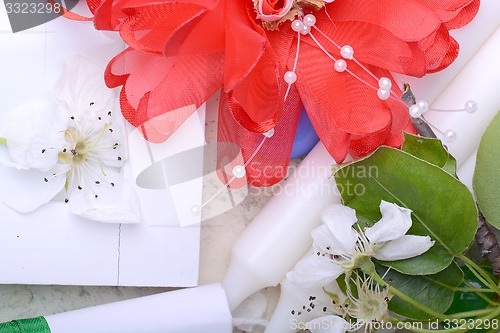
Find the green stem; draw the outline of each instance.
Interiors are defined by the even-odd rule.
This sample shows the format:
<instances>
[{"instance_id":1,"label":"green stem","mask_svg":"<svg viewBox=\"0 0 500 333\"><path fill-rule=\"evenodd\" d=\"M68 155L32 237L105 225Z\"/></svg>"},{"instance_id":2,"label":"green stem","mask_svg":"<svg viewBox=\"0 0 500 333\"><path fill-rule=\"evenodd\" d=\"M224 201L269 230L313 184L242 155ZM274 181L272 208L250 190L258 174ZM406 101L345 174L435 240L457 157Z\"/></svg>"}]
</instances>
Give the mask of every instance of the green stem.
<instances>
[{"instance_id":1,"label":"green stem","mask_svg":"<svg viewBox=\"0 0 500 333\"><path fill-rule=\"evenodd\" d=\"M461 254L456 254L457 258L458 258L463 261L475 276L483 283L488 287L493 290L494 290L495 293L500 294L500 290L497 285L490 277L487 272L471 260L465 256Z\"/></svg>"},{"instance_id":2,"label":"green stem","mask_svg":"<svg viewBox=\"0 0 500 333\"><path fill-rule=\"evenodd\" d=\"M7 139L3 137L0 137L0 144L5 144L3 145L7 144Z\"/></svg>"},{"instance_id":3,"label":"green stem","mask_svg":"<svg viewBox=\"0 0 500 333\"><path fill-rule=\"evenodd\" d=\"M456 288L457 291L470 292L474 292L485 301L492 306L496 306L500 305L496 302L495 302L490 298L483 294L483 292L495 293L493 292L495 291L488 289L474 288L471 283L465 280L464 279L464 283L470 288Z\"/></svg>"},{"instance_id":4,"label":"green stem","mask_svg":"<svg viewBox=\"0 0 500 333\"><path fill-rule=\"evenodd\" d=\"M476 310L458 313L448 315L455 319L460 318L475 317L473 316L487 315L492 313L495 309L491 308L490 309L486 309Z\"/></svg>"},{"instance_id":5,"label":"green stem","mask_svg":"<svg viewBox=\"0 0 500 333\"><path fill-rule=\"evenodd\" d=\"M441 319L450 319L450 317L441 313L437 312L415 300L400 291L389 284L385 281L376 273L372 274L372 276L375 281L382 286L387 287L392 294L398 297L417 308L432 316L433 317Z\"/></svg>"},{"instance_id":6,"label":"green stem","mask_svg":"<svg viewBox=\"0 0 500 333\"><path fill-rule=\"evenodd\" d=\"M468 288L456 287L451 289L455 290L453 291L470 292L487 293L494 293L494 290L490 289L476 288L472 287Z\"/></svg>"}]
</instances>

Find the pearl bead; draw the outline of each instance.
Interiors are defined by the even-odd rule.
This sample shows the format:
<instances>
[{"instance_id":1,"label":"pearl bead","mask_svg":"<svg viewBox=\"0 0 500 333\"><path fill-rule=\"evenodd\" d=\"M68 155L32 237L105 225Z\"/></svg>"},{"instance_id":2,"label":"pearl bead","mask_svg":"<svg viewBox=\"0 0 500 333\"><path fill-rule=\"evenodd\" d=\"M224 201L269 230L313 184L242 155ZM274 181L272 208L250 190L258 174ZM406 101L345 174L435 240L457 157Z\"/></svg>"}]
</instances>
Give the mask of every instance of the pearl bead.
<instances>
[{"instance_id":1,"label":"pearl bead","mask_svg":"<svg viewBox=\"0 0 500 333\"><path fill-rule=\"evenodd\" d=\"M478 103L472 100L471 100L466 102L465 107L466 112L471 113L475 113L477 111L478 107Z\"/></svg>"},{"instance_id":2,"label":"pearl bead","mask_svg":"<svg viewBox=\"0 0 500 333\"><path fill-rule=\"evenodd\" d=\"M428 111L429 107L429 105L426 101L422 100L421 100L419 101L418 101L416 105L418 106L421 111L422 114Z\"/></svg>"},{"instance_id":3,"label":"pearl bead","mask_svg":"<svg viewBox=\"0 0 500 333\"><path fill-rule=\"evenodd\" d=\"M239 178L239 179L244 177L246 175L246 171L244 167L241 165L237 165L233 168L232 172L234 177Z\"/></svg>"},{"instance_id":4,"label":"pearl bead","mask_svg":"<svg viewBox=\"0 0 500 333\"><path fill-rule=\"evenodd\" d=\"M201 207L197 205L193 205L190 210L191 215L196 216L200 215L201 211Z\"/></svg>"},{"instance_id":5,"label":"pearl bead","mask_svg":"<svg viewBox=\"0 0 500 333\"><path fill-rule=\"evenodd\" d=\"M351 60L353 59L354 50L353 49L350 45L346 45L342 47L340 53L343 58Z\"/></svg>"},{"instance_id":6,"label":"pearl bead","mask_svg":"<svg viewBox=\"0 0 500 333\"><path fill-rule=\"evenodd\" d=\"M412 118L417 118L421 116L422 114L422 109L417 105L411 105L409 109L409 113Z\"/></svg>"},{"instance_id":7,"label":"pearl bead","mask_svg":"<svg viewBox=\"0 0 500 333\"><path fill-rule=\"evenodd\" d=\"M275 129L273 128L268 131L263 133L263 134L266 138L270 138L274 136L275 132Z\"/></svg>"},{"instance_id":8,"label":"pearl bead","mask_svg":"<svg viewBox=\"0 0 500 333\"><path fill-rule=\"evenodd\" d=\"M316 17L312 14L306 14L303 20L303 24L310 27L314 26L314 25L316 22Z\"/></svg>"},{"instance_id":9,"label":"pearl bead","mask_svg":"<svg viewBox=\"0 0 500 333\"><path fill-rule=\"evenodd\" d=\"M443 139L441 139L447 143L451 143L455 141L457 136L455 132L451 130L446 130L448 131L444 132Z\"/></svg>"},{"instance_id":10,"label":"pearl bead","mask_svg":"<svg viewBox=\"0 0 500 333\"><path fill-rule=\"evenodd\" d=\"M291 24L291 28L296 32L302 31L301 30L303 26L303 25L302 21L298 20L294 20Z\"/></svg>"},{"instance_id":11,"label":"pearl bead","mask_svg":"<svg viewBox=\"0 0 500 333\"><path fill-rule=\"evenodd\" d=\"M311 29L311 27L304 24L301 27L300 33L303 35L306 35L310 33Z\"/></svg>"},{"instance_id":12,"label":"pearl bead","mask_svg":"<svg viewBox=\"0 0 500 333\"><path fill-rule=\"evenodd\" d=\"M390 96L390 91L388 90L382 89L378 89L377 94L379 98L379 99L383 100L387 100Z\"/></svg>"},{"instance_id":13,"label":"pearl bead","mask_svg":"<svg viewBox=\"0 0 500 333\"><path fill-rule=\"evenodd\" d=\"M381 77L378 82L379 88L385 90L390 90L392 86L392 83L390 79L386 77Z\"/></svg>"},{"instance_id":14,"label":"pearl bead","mask_svg":"<svg viewBox=\"0 0 500 333\"><path fill-rule=\"evenodd\" d=\"M347 63L342 59L338 59L340 60L336 60L334 67L337 72L344 72L347 68Z\"/></svg>"},{"instance_id":15,"label":"pearl bead","mask_svg":"<svg viewBox=\"0 0 500 333\"><path fill-rule=\"evenodd\" d=\"M295 72L291 71L287 71L284 76L285 83L292 84L297 80L297 76Z\"/></svg>"}]
</instances>

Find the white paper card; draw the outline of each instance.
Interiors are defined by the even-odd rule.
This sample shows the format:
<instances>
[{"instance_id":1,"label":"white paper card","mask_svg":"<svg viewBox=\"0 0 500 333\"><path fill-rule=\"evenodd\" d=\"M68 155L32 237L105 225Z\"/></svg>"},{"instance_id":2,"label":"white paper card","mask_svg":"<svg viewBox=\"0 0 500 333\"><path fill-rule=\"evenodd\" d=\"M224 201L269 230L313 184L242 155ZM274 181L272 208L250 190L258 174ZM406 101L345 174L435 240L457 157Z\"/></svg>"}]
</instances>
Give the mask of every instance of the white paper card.
<instances>
[{"instance_id":1,"label":"white paper card","mask_svg":"<svg viewBox=\"0 0 500 333\"><path fill-rule=\"evenodd\" d=\"M67 205L59 202L49 203L31 214L20 214L0 204L0 283L5 284L113 285L128 286L169 286L176 287L197 285L199 258L199 216L192 216L187 227L181 227L178 216L186 204L180 208L176 201L187 202L192 205L201 205L201 177L175 193L175 201L166 182L163 188L157 191L136 186L141 204L142 223L134 225L123 225L93 222L70 214ZM53 100L54 92L52 88L63 71L63 56L78 54L105 68L109 60L125 47L116 36L94 30L92 23L75 22L59 18L40 26L14 34L10 30L4 6L0 6L0 87L2 102L0 113L0 123L7 112L21 103L38 100ZM203 145L204 111L202 107L175 135L179 141L185 138L185 150ZM135 184L134 164L129 159L123 169L123 175ZM129 146L145 145L143 137L129 137ZM145 170L154 162L147 156L145 160L137 161ZM167 141L165 147L172 147ZM84 6L83 2L77 6Z\"/></svg>"}]
</instances>

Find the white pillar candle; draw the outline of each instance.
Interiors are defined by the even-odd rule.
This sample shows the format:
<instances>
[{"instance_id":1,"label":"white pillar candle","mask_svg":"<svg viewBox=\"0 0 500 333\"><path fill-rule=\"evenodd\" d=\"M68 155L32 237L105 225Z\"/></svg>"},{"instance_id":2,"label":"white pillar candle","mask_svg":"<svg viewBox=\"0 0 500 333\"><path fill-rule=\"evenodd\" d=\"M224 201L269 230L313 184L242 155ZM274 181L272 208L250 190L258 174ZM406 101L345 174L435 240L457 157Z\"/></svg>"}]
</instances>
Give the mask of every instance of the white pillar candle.
<instances>
[{"instance_id":1,"label":"white pillar candle","mask_svg":"<svg viewBox=\"0 0 500 333\"><path fill-rule=\"evenodd\" d=\"M472 184L475 167L476 163L477 151L476 149L457 170L457 175L461 182L465 184L472 193L473 191Z\"/></svg>"},{"instance_id":2,"label":"white pillar candle","mask_svg":"<svg viewBox=\"0 0 500 333\"><path fill-rule=\"evenodd\" d=\"M456 140L450 143L446 143L451 154L456 158L459 165L463 164L477 147L484 131L500 108L500 94L497 89L500 85L500 60L497 56L500 52L500 28L497 28L484 45L478 50L476 54L448 86L432 105L432 108L443 109L463 108L466 102L470 100L476 101L479 107L476 113L470 114L466 112L455 113L445 112L435 112L429 111L426 115L427 120L443 132L450 130L456 132ZM438 133L438 138L443 136Z\"/></svg>"},{"instance_id":3,"label":"white pillar candle","mask_svg":"<svg viewBox=\"0 0 500 333\"><path fill-rule=\"evenodd\" d=\"M226 291L230 308L233 309L251 294L264 287L277 285L311 245L312 241L310 232L321 223L320 216L321 210L330 204L340 202L334 179L330 177L332 173L331 166L335 163L322 144L318 143L302 162L292 175L279 188L280 192L276 194L255 218L233 246L231 263L222 284Z\"/></svg>"},{"instance_id":4,"label":"white pillar candle","mask_svg":"<svg viewBox=\"0 0 500 333\"><path fill-rule=\"evenodd\" d=\"M202 332L207 333L232 333L232 320L224 291L219 284L214 284L190 289L186 289L103 305L78 310L45 317L52 333L161 333L167 332L184 333Z\"/></svg>"}]
</instances>

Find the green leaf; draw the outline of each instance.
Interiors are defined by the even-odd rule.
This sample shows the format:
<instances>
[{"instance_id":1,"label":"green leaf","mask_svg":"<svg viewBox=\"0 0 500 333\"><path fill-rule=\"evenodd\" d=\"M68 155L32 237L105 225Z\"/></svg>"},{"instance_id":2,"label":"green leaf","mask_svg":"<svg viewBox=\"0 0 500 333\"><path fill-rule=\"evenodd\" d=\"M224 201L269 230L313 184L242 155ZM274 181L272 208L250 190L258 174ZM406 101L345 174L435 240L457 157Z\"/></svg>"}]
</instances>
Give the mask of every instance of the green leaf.
<instances>
[{"instance_id":1,"label":"green leaf","mask_svg":"<svg viewBox=\"0 0 500 333\"><path fill-rule=\"evenodd\" d=\"M432 249L418 257L386 263L396 270L406 274L417 275L434 274L446 268L452 262L454 254L463 252L473 240L477 226L477 212L475 203L469 190L453 176L436 166L396 149L386 147L382 147L370 156L340 169L334 176L344 204L356 210L361 225L372 224L381 218L379 207L381 200L392 202L412 210L413 225L407 234L428 235L437 242Z\"/></svg>"},{"instance_id":2,"label":"green leaf","mask_svg":"<svg viewBox=\"0 0 500 333\"><path fill-rule=\"evenodd\" d=\"M463 274L461 270L454 261L448 268L434 275L418 276L405 275L392 270L383 279L389 283L389 284L414 300L439 313L443 313L447 311L453 302L454 296L454 288L458 287L463 281ZM420 320L431 319L432 316L396 296L394 296L389 303L389 310L402 316L412 319Z\"/></svg>"},{"instance_id":3,"label":"green leaf","mask_svg":"<svg viewBox=\"0 0 500 333\"><path fill-rule=\"evenodd\" d=\"M455 177L456 174L456 160L445 148L440 140L435 138L427 138L410 134L405 132L404 135L405 139L401 149L416 157L426 161L439 167Z\"/></svg>"},{"instance_id":4,"label":"green leaf","mask_svg":"<svg viewBox=\"0 0 500 333\"><path fill-rule=\"evenodd\" d=\"M497 114L484 133L480 143L477 155L476 165L473 180L473 188L476 195L479 206L483 214L489 223L500 230L500 174L499 170L500 162L500 113Z\"/></svg>"}]
</instances>

